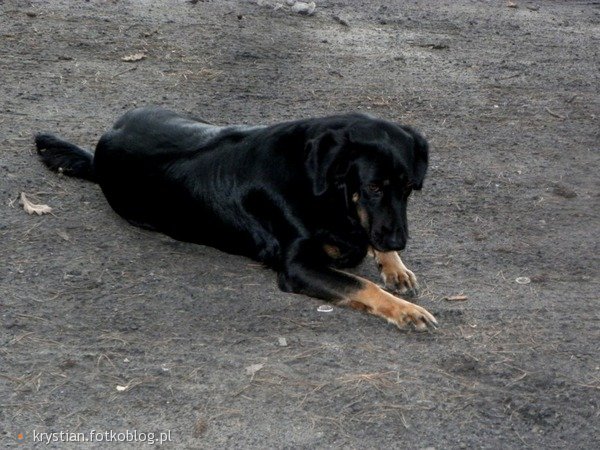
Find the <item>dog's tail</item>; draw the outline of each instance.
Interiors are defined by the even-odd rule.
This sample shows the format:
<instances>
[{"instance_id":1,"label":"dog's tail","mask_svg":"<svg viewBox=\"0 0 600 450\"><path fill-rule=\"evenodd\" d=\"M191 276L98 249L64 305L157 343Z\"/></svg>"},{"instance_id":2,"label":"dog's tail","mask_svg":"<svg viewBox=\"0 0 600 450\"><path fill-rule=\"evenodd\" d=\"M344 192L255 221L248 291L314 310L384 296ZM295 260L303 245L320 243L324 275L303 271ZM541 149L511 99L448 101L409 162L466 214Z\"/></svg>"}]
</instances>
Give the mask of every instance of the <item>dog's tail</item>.
<instances>
[{"instance_id":1,"label":"dog's tail","mask_svg":"<svg viewBox=\"0 0 600 450\"><path fill-rule=\"evenodd\" d=\"M51 134L40 133L35 136L35 142L39 156L43 163L53 171L63 173L69 176L85 179L94 182L96 182L93 166L93 154L75 145L65 141Z\"/></svg>"}]
</instances>

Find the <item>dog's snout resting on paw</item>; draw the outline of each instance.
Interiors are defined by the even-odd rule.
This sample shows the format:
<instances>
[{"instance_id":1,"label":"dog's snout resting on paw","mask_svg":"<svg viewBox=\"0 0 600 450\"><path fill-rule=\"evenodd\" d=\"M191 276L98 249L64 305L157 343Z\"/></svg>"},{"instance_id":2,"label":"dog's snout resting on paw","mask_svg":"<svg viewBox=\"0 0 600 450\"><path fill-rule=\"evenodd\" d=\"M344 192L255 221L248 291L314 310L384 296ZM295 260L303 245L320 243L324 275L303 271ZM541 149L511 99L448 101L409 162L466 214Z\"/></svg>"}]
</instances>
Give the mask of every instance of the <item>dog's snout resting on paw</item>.
<instances>
[{"instance_id":1,"label":"dog's snout resting on paw","mask_svg":"<svg viewBox=\"0 0 600 450\"><path fill-rule=\"evenodd\" d=\"M417 290L416 277L402 262L397 252L404 249L408 240L407 201L412 191L421 189L428 165L428 144L414 129L362 114L350 114L294 121L267 126L214 126L159 108L141 108L127 112L101 137L93 154L49 134L36 135L36 145L42 161L53 170L98 183L113 209L132 224L164 233L179 240L214 246L227 252L245 255L262 262L277 270L280 289L320 298L379 316L401 328L412 327L420 331L436 326L436 319L425 309L393 295L370 281L345 272L340 268L356 266L369 252L376 258L385 286L401 293Z\"/></svg>"}]
</instances>

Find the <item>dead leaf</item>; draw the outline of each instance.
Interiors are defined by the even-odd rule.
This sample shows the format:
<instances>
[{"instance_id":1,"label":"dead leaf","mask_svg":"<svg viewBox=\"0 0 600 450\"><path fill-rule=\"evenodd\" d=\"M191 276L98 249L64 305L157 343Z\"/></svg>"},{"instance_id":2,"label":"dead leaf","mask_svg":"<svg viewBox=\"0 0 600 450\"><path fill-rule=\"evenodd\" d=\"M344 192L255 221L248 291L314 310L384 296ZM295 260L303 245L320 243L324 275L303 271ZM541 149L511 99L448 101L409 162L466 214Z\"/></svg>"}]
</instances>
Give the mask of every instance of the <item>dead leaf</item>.
<instances>
[{"instance_id":1,"label":"dead leaf","mask_svg":"<svg viewBox=\"0 0 600 450\"><path fill-rule=\"evenodd\" d=\"M70 241L70 237L67 233L66 231L62 230L57 230L56 232L58 236L65 240L66 241Z\"/></svg>"},{"instance_id":2,"label":"dead leaf","mask_svg":"<svg viewBox=\"0 0 600 450\"><path fill-rule=\"evenodd\" d=\"M136 53L134 54L122 57L121 59L126 62L134 62L142 60L146 58L147 57L146 54L142 53Z\"/></svg>"},{"instance_id":3,"label":"dead leaf","mask_svg":"<svg viewBox=\"0 0 600 450\"><path fill-rule=\"evenodd\" d=\"M52 212L52 208L50 206L42 204L34 204L29 201L26 196L24 192L21 192L20 199L20 203L28 214L38 214L36 215L48 214Z\"/></svg>"},{"instance_id":4,"label":"dead leaf","mask_svg":"<svg viewBox=\"0 0 600 450\"><path fill-rule=\"evenodd\" d=\"M449 301L464 301L468 300L468 297L465 295L455 295L453 296L445 297L444 300Z\"/></svg>"},{"instance_id":5,"label":"dead leaf","mask_svg":"<svg viewBox=\"0 0 600 450\"><path fill-rule=\"evenodd\" d=\"M255 374L257 372L263 368L264 366L264 364L252 364L252 365L245 367L246 374L252 376L252 378Z\"/></svg>"}]
</instances>

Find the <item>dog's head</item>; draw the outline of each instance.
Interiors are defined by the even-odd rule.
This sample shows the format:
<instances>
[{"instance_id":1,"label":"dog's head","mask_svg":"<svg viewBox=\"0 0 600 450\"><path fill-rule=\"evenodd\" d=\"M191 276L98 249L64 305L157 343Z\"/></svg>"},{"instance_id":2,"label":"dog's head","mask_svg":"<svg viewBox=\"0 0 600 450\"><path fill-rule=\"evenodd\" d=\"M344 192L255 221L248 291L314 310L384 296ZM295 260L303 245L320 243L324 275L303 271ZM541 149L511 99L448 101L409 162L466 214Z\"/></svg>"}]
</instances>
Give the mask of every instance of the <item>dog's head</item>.
<instances>
[{"instance_id":1,"label":"dog's head","mask_svg":"<svg viewBox=\"0 0 600 450\"><path fill-rule=\"evenodd\" d=\"M306 166L312 185L314 196L344 197L349 216L360 223L367 231L372 246L379 251L403 250L409 237L406 213L408 199L412 191L421 189L428 165L428 143L416 130L389 122L368 117L362 117L342 127L328 130L308 142Z\"/></svg>"}]
</instances>

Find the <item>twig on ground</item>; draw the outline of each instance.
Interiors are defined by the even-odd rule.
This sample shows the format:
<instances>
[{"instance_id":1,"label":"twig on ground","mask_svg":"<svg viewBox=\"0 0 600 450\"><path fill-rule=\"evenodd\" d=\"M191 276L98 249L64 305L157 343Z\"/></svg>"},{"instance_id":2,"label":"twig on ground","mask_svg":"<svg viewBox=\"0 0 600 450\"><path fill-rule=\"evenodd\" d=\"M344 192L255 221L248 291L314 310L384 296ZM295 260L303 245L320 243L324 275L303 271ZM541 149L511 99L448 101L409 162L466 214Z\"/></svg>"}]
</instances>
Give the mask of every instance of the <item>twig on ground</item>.
<instances>
[{"instance_id":1,"label":"twig on ground","mask_svg":"<svg viewBox=\"0 0 600 450\"><path fill-rule=\"evenodd\" d=\"M566 119L566 117L559 114L551 110L550 108L546 107L545 110L551 115L562 120Z\"/></svg>"}]
</instances>

